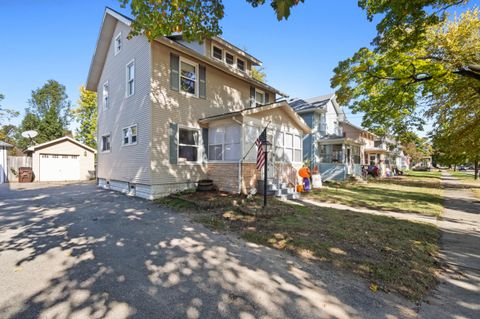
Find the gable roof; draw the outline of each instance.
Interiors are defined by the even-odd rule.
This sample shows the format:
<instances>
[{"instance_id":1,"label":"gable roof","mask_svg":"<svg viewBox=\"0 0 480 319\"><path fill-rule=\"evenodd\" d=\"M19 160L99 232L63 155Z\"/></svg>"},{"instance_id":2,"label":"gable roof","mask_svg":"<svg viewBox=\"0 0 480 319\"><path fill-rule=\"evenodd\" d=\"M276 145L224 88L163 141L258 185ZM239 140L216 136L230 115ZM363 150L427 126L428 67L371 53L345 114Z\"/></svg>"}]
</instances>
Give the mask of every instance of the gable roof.
<instances>
[{"instance_id":1,"label":"gable roof","mask_svg":"<svg viewBox=\"0 0 480 319\"><path fill-rule=\"evenodd\" d=\"M34 152L35 150L43 148L53 144L59 143L60 142L69 141L85 149L94 153L96 153L96 150L72 138L68 136L65 136L60 138L50 141L40 144L28 147L25 151L28 152Z\"/></svg>"},{"instance_id":2,"label":"gable roof","mask_svg":"<svg viewBox=\"0 0 480 319\"><path fill-rule=\"evenodd\" d=\"M230 112L203 118L198 121L200 124L207 123L213 121L232 117L237 115L242 116L246 116L257 113L262 112L270 111L276 109L280 109L287 113L292 120L307 134L311 132L311 129L305 122L288 104L285 100L284 101L276 102L256 107L252 107L241 110L240 111Z\"/></svg>"},{"instance_id":3,"label":"gable roof","mask_svg":"<svg viewBox=\"0 0 480 319\"><path fill-rule=\"evenodd\" d=\"M349 126L360 131L371 134L371 135L376 138L379 137L375 134L367 130L353 124L346 120L342 121L339 121L340 124L348 125Z\"/></svg>"},{"instance_id":4,"label":"gable roof","mask_svg":"<svg viewBox=\"0 0 480 319\"><path fill-rule=\"evenodd\" d=\"M289 99L288 102L293 109L298 113L304 113L314 111L326 111L325 107L329 101L333 101L335 94L329 94L320 96L307 99L303 99L295 98Z\"/></svg>"},{"instance_id":5,"label":"gable roof","mask_svg":"<svg viewBox=\"0 0 480 319\"><path fill-rule=\"evenodd\" d=\"M94 54L92 60L87 78L86 89L95 92L97 88L104 66L117 21L131 27L132 19L108 7L105 10ZM234 70L208 56L203 55L188 47L172 39L181 34L174 34L170 36L159 37L156 41L188 55L192 56L207 64L223 71L231 75L246 81L265 90L271 91L282 96L288 96L288 95L263 82L259 81L248 75L242 72ZM255 63L260 65L261 61L234 46L225 40L215 36L213 39L222 43L227 46L242 52Z\"/></svg>"}]
</instances>

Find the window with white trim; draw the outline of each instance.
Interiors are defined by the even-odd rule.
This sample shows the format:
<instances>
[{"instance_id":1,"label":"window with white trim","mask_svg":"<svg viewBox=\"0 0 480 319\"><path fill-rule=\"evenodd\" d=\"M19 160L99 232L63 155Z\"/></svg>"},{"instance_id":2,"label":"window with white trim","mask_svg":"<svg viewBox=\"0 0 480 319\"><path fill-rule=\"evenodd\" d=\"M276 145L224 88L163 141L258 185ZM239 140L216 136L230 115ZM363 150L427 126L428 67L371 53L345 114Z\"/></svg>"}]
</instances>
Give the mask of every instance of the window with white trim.
<instances>
[{"instance_id":1,"label":"window with white trim","mask_svg":"<svg viewBox=\"0 0 480 319\"><path fill-rule=\"evenodd\" d=\"M255 101L257 106L260 105L264 105L265 103L265 93L263 91L256 89L255 90Z\"/></svg>"},{"instance_id":2,"label":"window with white trim","mask_svg":"<svg viewBox=\"0 0 480 319\"><path fill-rule=\"evenodd\" d=\"M102 136L102 143L101 148L102 152L106 152L111 150L111 139L110 134L107 134Z\"/></svg>"},{"instance_id":3,"label":"window with white trim","mask_svg":"<svg viewBox=\"0 0 480 319\"><path fill-rule=\"evenodd\" d=\"M245 71L245 62L242 60L238 58L237 59L237 68L242 71Z\"/></svg>"},{"instance_id":4,"label":"window with white trim","mask_svg":"<svg viewBox=\"0 0 480 319\"><path fill-rule=\"evenodd\" d=\"M222 61L223 61L223 50L216 46L212 46L212 55L213 57Z\"/></svg>"},{"instance_id":5,"label":"window with white trim","mask_svg":"<svg viewBox=\"0 0 480 319\"><path fill-rule=\"evenodd\" d=\"M200 142L199 139L200 132L196 129L179 128L178 133L178 160L186 162L198 162L199 158L200 158L199 153Z\"/></svg>"},{"instance_id":6,"label":"window with white trim","mask_svg":"<svg viewBox=\"0 0 480 319\"><path fill-rule=\"evenodd\" d=\"M209 129L209 146L208 159L214 161L238 161L241 156L241 127L237 125L231 125L233 126L215 127Z\"/></svg>"},{"instance_id":7,"label":"window with white trim","mask_svg":"<svg viewBox=\"0 0 480 319\"><path fill-rule=\"evenodd\" d=\"M197 76L198 68L196 64L188 62L180 58L180 78L179 76L180 83L180 87L181 91L194 95L197 95L198 90L197 89Z\"/></svg>"},{"instance_id":8,"label":"window with white trim","mask_svg":"<svg viewBox=\"0 0 480 319\"><path fill-rule=\"evenodd\" d=\"M123 135L122 144L125 145L133 145L137 143L137 125L133 125L123 129L122 133Z\"/></svg>"},{"instance_id":9,"label":"window with white trim","mask_svg":"<svg viewBox=\"0 0 480 319\"><path fill-rule=\"evenodd\" d=\"M102 100L103 108L105 110L109 108L109 85L108 81L103 84L102 96Z\"/></svg>"},{"instance_id":10,"label":"window with white trim","mask_svg":"<svg viewBox=\"0 0 480 319\"><path fill-rule=\"evenodd\" d=\"M119 54L122 48L122 34L120 33L115 37L114 44L114 49L115 55Z\"/></svg>"},{"instance_id":11,"label":"window with white trim","mask_svg":"<svg viewBox=\"0 0 480 319\"><path fill-rule=\"evenodd\" d=\"M127 64L126 69L126 96L128 97L133 95L135 91L135 64L133 59L132 61Z\"/></svg>"}]
</instances>

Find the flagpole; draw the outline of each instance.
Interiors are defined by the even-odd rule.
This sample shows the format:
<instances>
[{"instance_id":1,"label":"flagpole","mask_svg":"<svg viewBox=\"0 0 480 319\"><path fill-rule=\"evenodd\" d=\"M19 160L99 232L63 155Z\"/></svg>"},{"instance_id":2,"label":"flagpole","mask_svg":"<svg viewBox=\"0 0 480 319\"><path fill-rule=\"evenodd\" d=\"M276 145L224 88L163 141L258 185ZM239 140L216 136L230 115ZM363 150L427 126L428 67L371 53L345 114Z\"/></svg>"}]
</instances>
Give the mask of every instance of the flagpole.
<instances>
[{"instance_id":1,"label":"flagpole","mask_svg":"<svg viewBox=\"0 0 480 319\"><path fill-rule=\"evenodd\" d=\"M268 162L268 151L267 146L268 148L267 141L265 141L264 148L265 146L264 159L265 157L264 164L264 207L268 206L267 205L267 186Z\"/></svg>"}]
</instances>

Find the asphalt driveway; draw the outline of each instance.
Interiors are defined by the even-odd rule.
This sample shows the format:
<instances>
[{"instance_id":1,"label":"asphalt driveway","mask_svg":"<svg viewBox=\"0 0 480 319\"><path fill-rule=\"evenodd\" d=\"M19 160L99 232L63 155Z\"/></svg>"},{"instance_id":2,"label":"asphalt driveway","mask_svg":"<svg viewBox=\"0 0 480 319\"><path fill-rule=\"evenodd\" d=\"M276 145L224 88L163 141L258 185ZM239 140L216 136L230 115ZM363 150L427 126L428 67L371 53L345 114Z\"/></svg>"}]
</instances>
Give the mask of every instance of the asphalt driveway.
<instances>
[{"instance_id":1,"label":"asphalt driveway","mask_svg":"<svg viewBox=\"0 0 480 319\"><path fill-rule=\"evenodd\" d=\"M170 211L151 202L96 188L94 184L54 185L30 184L16 189L0 184L0 318L275 318L380 318L411 317L416 315L412 304L394 295L369 291L367 283L352 275L332 271L310 264L278 251L246 243L234 237L216 233L189 221L187 216Z\"/></svg>"}]
</instances>

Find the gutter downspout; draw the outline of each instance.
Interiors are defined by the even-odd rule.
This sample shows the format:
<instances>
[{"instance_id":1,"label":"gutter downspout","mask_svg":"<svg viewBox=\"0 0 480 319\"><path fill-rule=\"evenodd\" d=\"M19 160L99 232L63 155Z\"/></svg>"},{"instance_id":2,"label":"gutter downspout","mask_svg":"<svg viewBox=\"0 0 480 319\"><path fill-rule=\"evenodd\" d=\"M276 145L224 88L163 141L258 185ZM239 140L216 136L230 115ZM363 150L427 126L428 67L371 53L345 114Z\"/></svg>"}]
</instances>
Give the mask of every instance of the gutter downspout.
<instances>
[{"instance_id":1,"label":"gutter downspout","mask_svg":"<svg viewBox=\"0 0 480 319\"><path fill-rule=\"evenodd\" d=\"M243 127L243 123L236 119L235 116L231 118L233 119L232 120L241 126L242 130L241 131L242 136L241 143L241 158L238 163L238 193L241 194L242 192L242 165L244 160L243 155L243 148L245 139Z\"/></svg>"}]
</instances>

